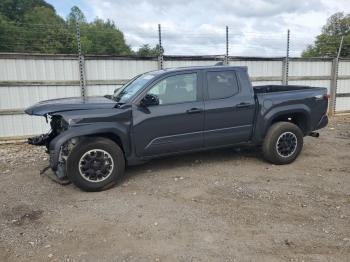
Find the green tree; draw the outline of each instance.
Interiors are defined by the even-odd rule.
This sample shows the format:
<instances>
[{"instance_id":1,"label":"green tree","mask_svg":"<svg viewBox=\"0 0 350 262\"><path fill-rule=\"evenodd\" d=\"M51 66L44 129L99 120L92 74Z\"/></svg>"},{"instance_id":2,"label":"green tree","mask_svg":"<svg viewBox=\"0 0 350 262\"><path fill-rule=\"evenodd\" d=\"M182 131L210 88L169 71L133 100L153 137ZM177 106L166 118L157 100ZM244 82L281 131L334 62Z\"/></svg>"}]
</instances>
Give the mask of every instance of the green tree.
<instances>
[{"instance_id":1,"label":"green tree","mask_svg":"<svg viewBox=\"0 0 350 262\"><path fill-rule=\"evenodd\" d=\"M73 6L68 16L67 17L67 23L71 24L75 26L76 21L77 22L82 23L86 23L86 18L82 11L76 6Z\"/></svg>"},{"instance_id":2,"label":"green tree","mask_svg":"<svg viewBox=\"0 0 350 262\"><path fill-rule=\"evenodd\" d=\"M309 45L306 49L302 54L303 57L336 57L342 36L344 36L343 47L340 54L341 57L350 57L350 14L336 13L329 17L325 26L323 26L321 34L317 36L315 41L313 45Z\"/></svg>"},{"instance_id":3,"label":"green tree","mask_svg":"<svg viewBox=\"0 0 350 262\"><path fill-rule=\"evenodd\" d=\"M1 0L0 5L0 52L30 52L53 53L63 53L67 52L67 46L69 46L71 36L65 22L61 17L57 15L53 7L42 0Z\"/></svg>"},{"instance_id":4,"label":"green tree","mask_svg":"<svg viewBox=\"0 0 350 262\"><path fill-rule=\"evenodd\" d=\"M64 20L60 17L56 15L55 11L49 8L41 6L42 7L36 7L31 10L24 15L23 20L23 28L19 41L23 39L26 49L37 52L46 53L64 53L68 51L69 43L72 40L73 36L69 31Z\"/></svg>"},{"instance_id":5,"label":"green tree","mask_svg":"<svg viewBox=\"0 0 350 262\"><path fill-rule=\"evenodd\" d=\"M96 19L92 22L87 22L85 15L77 6L73 6L70 13L65 20L59 16L51 5L42 0L0 0L0 52L27 52L50 53L77 53L77 46L76 25L79 23L81 35L81 40L82 52L86 54L125 55L136 54L144 56L151 56L158 55L159 51L158 47L151 48L149 45L145 45L136 53L131 50L130 46L126 43L123 32L117 28L113 21L109 20Z\"/></svg>"},{"instance_id":6,"label":"green tree","mask_svg":"<svg viewBox=\"0 0 350 262\"><path fill-rule=\"evenodd\" d=\"M11 21L18 22L22 21L23 18L26 13L36 7L45 7L52 10L54 12L56 11L55 10L52 5L51 5L47 3L43 0L1 0L0 3L0 13Z\"/></svg>"},{"instance_id":7,"label":"green tree","mask_svg":"<svg viewBox=\"0 0 350 262\"><path fill-rule=\"evenodd\" d=\"M96 19L92 22L87 24L81 24L81 40L83 52L87 54L98 54L121 55L130 55L131 51L130 47L125 43L124 34L120 30L116 28L115 24L110 20L105 21L101 19Z\"/></svg>"},{"instance_id":8,"label":"green tree","mask_svg":"<svg viewBox=\"0 0 350 262\"><path fill-rule=\"evenodd\" d=\"M98 54L121 55L130 55L132 52L129 46L126 44L123 33L116 27L113 21L109 20L96 19L90 23L87 22L85 16L81 10L77 7L73 6L70 13L67 17L67 24L71 31L75 33L76 29L76 24L78 21L80 28L80 35L82 50L83 53L88 54ZM73 42L76 47L76 38Z\"/></svg>"},{"instance_id":9,"label":"green tree","mask_svg":"<svg viewBox=\"0 0 350 262\"><path fill-rule=\"evenodd\" d=\"M13 52L15 47L18 53L19 52L24 52L25 50L23 46L19 43L18 43L16 38L19 34L20 33L17 26L13 23L5 16L1 14L0 15L0 51L3 52Z\"/></svg>"},{"instance_id":10,"label":"green tree","mask_svg":"<svg viewBox=\"0 0 350 262\"><path fill-rule=\"evenodd\" d=\"M160 52L159 46L157 43L156 47L152 48L151 48L149 44L143 44L136 53L137 55L142 56L158 56ZM161 53L163 53L164 52L162 48Z\"/></svg>"},{"instance_id":11,"label":"green tree","mask_svg":"<svg viewBox=\"0 0 350 262\"><path fill-rule=\"evenodd\" d=\"M70 12L67 17L66 22L69 29L69 31L72 36L71 41L66 45L67 51L67 53L76 53L77 51L77 35L76 37L77 30L76 25L77 27L77 22L79 23L80 27L87 27L87 24L85 16L81 10L76 6L73 6ZM87 40L83 38L83 41L87 41ZM86 43L83 45L86 46Z\"/></svg>"}]
</instances>

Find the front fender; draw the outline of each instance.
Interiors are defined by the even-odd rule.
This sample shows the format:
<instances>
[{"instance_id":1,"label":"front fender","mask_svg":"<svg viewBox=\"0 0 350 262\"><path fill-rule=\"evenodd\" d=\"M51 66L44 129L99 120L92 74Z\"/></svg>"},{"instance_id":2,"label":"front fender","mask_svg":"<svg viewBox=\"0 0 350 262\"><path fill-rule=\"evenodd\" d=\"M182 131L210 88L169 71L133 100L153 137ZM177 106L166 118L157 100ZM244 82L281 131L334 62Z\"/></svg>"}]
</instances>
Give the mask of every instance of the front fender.
<instances>
[{"instance_id":1,"label":"front fender","mask_svg":"<svg viewBox=\"0 0 350 262\"><path fill-rule=\"evenodd\" d=\"M110 134L116 135L120 138L125 154L129 155L131 146L130 148L128 133L129 133L128 126L126 126L116 122L117 123L98 123L98 125L94 124L86 124L74 126L63 132L52 140L49 145L50 157L50 167L54 170L56 170L58 165L59 160L59 156L62 145L70 139L76 137L89 135Z\"/></svg>"}]
</instances>

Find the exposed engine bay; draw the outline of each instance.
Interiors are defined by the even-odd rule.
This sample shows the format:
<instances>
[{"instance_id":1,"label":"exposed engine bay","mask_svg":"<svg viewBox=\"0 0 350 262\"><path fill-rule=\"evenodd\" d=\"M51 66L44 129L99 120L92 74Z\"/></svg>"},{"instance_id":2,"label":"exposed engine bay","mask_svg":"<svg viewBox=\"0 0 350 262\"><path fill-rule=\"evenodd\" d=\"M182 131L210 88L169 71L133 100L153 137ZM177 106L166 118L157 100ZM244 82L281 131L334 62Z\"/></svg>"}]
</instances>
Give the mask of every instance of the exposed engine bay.
<instances>
[{"instance_id":1,"label":"exposed engine bay","mask_svg":"<svg viewBox=\"0 0 350 262\"><path fill-rule=\"evenodd\" d=\"M46 120L51 122L50 123L51 128L48 133L37 136L36 137L28 138L28 143L32 145L42 146L46 146L48 149L48 146L52 139L53 139L59 134L64 131L68 128L68 122L64 121L62 117L58 115L50 116L51 115L46 115Z\"/></svg>"},{"instance_id":2,"label":"exposed engine bay","mask_svg":"<svg viewBox=\"0 0 350 262\"><path fill-rule=\"evenodd\" d=\"M46 120L50 122L51 129L48 133L37 136L36 137L28 138L28 143L32 145L40 146L44 146L47 148L46 153L50 154L49 144L52 140L60 134L68 129L68 123L64 120L62 116L58 115L46 115ZM80 138L72 138L62 145L59 155L59 162L56 170L53 170L56 176L60 181L54 180L59 183L67 179L68 179L66 169L66 165L69 154L73 148L78 142ZM41 174L51 167L50 165L40 172Z\"/></svg>"}]
</instances>

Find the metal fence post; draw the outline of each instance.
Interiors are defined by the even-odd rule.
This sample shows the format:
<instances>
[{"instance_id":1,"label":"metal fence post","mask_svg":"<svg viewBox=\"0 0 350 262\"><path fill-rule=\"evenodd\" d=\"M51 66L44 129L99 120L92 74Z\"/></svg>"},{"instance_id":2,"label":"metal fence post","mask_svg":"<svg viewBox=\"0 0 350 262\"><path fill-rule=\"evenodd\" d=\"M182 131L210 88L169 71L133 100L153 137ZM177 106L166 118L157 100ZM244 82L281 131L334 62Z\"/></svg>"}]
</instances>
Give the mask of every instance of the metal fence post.
<instances>
[{"instance_id":1,"label":"metal fence post","mask_svg":"<svg viewBox=\"0 0 350 262\"><path fill-rule=\"evenodd\" d=\"M158 68L159 70L163 69L163 50L162 46L161 31L161 24L158 24L158 34L159 42L158 46L159 45L158 62Z\"/></svg>"},{"instance_id":2,"label":"metal fence post","mask_svg":"<svg viewBox=\"0 0 350 262\"><path fill-rule=\"evenodd\" d=\"M229 63L229 46L228 31L228 26L226 26L226 49L225 60L225 64L228 65Z\"/></svg>"},{"instance_id":3,"label":"metal fence post","mask_svg":"<svg viewBox=\"0 0 350 262\"><path fill-rule=\"evenodd\" d=\"M81 43L80 32L80 26L78 20L76 23L76 31L77 43L78 53L79 67L80 85L81 95L84 99L86 97L86 93L85 74L85 62L84 57L82 53Z\"/></svg>"},{"instance_id":4,"label":"metal fence post","mask_svg":"<svg viewBox=\"0 0 350 262\"><path fill-rule=\"evenodd\" d=\"M285 83L285 67L286 69L285 63L285 61L286 63L285 58L282 57L281 60L281 66L282 64L281 73L281 84L284 85Z\"/></svg>"},{"instance_id":5,"label":"metal fence post","mask_svg":"<svg viewBox=\"0 0 350 262\"><path fill-rule=\"evenodd\" d=\"M329 115L334 115L336 111L336 104L337 88L338 74L339 64L339 60L343 44L343 42L344 36L342 36L337 54L337 57L333 59L332 63L331 80L330 91L330 95L329 112L328 110Z\"/></svg>"},{"instance_id":6,"label":"metal fence post","mask_svg":"<svg viewBox=\"0 0 350 262\"><path fill-rule=\"evenodd\" d=\"M332 61L331 75L330 94L329 107L328 111L329 115L334 115L335 111L336 103L336 94L337 84L338 66L338 59L336 58L335 57Z\"/></svg>"},{"instance_id":7,"label":"metal fence post","mask_svg":"<svg viewBox=\"0 0 350 262\"><path fill-rule=\"evenodd\" d=\"M287 41L286 52L286 56L283 62L283 66L282 73L283 74L282 81L283 85L288 85L289 69L289 57L290 39L290 31L288 28L287 33Z\"/></svg>"}]
</instances>

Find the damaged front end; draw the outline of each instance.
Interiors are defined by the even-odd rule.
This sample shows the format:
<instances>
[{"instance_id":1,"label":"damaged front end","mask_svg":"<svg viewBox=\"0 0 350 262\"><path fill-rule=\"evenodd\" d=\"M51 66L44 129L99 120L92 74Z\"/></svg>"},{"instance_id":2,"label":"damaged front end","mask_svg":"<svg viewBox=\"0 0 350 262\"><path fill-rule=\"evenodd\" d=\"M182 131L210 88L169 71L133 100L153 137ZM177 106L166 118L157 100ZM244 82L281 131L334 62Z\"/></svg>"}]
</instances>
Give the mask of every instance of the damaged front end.
<instances>
[{"instance_id":1,"label":"damaged front end","mask_svg":"<svg viewBox=\"0 0 350 262\"><path fill-rule=\"evenodd\" d=\"M86 120L90 118L96 123L96 119L109 117L116 114L116 101L103 97L72 97L68 98L60 98L49 100L39 102L25 109L25 113L29 115L33 115L45 117L48 123L50 121L51 131L45 134L27 139L29 144L39 146L45 146L50 157L50 164L48 168L52 169L53 173L49 172L46 174L52 178L51 174L60 181L67 179L67 162L72 150L86 135L95 134L99 126L94 125L90 125L90 129L86 126L90 123ZM111 110L109 114L105 114L107 110ZM101 114L97 114L100 110Z\"/></svg>"},{"instance_id":2,"label":"damaged front end","mask_svg":"<svg viewBox=\"0 0 350 262\"><path fill-rule=\"evenodd\" d=\"M48 133L33 137L29 138L28 139L28 144L39 146L45 146L48 150L49 144L55 137L68 128L68 124L61 116L57 115L49 116L51 115L45 115L47 121L50 121L51 130Z\"/></svg>"},{"instance_id":3,"label":"damaged front end","mask_svg":"<svg viewBox=\"0 0 350 262\"><path fill-rule=\"evenodd\" d=\"M53 165L52 160L52 154L55 152L50 152L50 148L49 146L51 141L63 132L68 129L68 123L64 120L62 116L58 115L45 115L46 119L51 122L50 123L51 128L49 132L35 137L28 138L28 144L39 146L45 146L47 150L46 151L50 156L50 165L42 170L40 173L43 174L47 169L51 168L54 173L54 177L49 177L61 184L66 184L67 177L66 172L66 162L70 151L76 143L77 143L78 139L71 139L64 144L63 144L59 153L58 165Z\"/></svg>"},{"instance_id":4,"label":"damaged front end","mask_svg":"<svg viewBox=\"0 0 350 262\"><path fill-rule=\"evenodd\" d=\"M47 147L49 143L55 136L52 132L48 132L50 133L40 135L38 136L32 137L27 139L28 144L39 146L45 146Z\"/></svg>"}]
</instances>

